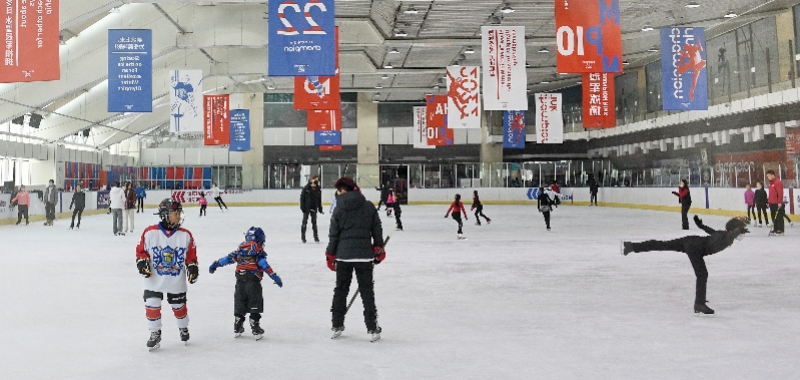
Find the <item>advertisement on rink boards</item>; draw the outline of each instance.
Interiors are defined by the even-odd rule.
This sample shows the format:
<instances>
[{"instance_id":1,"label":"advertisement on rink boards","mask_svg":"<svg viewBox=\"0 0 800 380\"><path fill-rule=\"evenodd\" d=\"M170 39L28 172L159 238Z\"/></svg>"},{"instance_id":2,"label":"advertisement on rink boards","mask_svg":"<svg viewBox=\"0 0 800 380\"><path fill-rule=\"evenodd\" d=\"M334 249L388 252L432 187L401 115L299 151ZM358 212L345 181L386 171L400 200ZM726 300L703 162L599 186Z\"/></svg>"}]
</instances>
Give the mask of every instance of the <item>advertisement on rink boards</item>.
<instances>
[{"instance_id":1,"label":"advertisement on rink boards","mask_svg":"<svg viewBox=\"0 0 800 380\"><path fill-rule=\"evenodd\" d=\"M0 194L0 219L11 218L15 217L17 213L16 206L13 211L10 204L11 194Z\"/></svg>"},{"instance_id":2,"label":"advertisement on rink boards","mask_svg":"<svg viewBox=\"0 0 800 380\"><path fill-rule=\"evenodd\" d=\"M563 126L562 103L562 94L558 93L535 93L536 119L536 127L537 143L542 144L559 144L563 143Z\"/></svg>"},{"instance_id":3,"label":"advertisement on rink boards","mask_svg":"<svg viewBox=\"0 0 800 380\"><path fill-rule=\"evenodd\" d=\"M106 190L102 190L97 192L97 209L108 209L110 206L110 191Z\"/></svg>"},{"instance_id":4,"label":"advertisement on rink boards","mask_svg":"<svg viewBox=\"0 0 800 380\"><path fill-rule=\"evenodd\" d=\"M248 151L251 149L250 138L250 117L248 109L235 109L230 111L230 142L229 151L239 151L237 152Z\"/></svg>"},{"instance_id":5,"label":"advertisement on rink boards","mask_svg":"<svg viewBox=\"0 0 800 380\"><path fill-rule=\"evenodd\" d=\"M595 73L599 72L618 73L623 71L622 56L621 19L620 15L619 0L555 0L555 9L557 61L557 73Z\"/></svg>"},{"instance_id":6,"label":"advertisement on rink boards","mask_svg":"<svg viewBox=\"0 0 800 380\"><path fill-rule=\"evenodd\" d=\"M3 41L2 48L3 63L0 70L0 83L6 83L60 80L60 57L59 53L60 39L59 0L3 0L2 14L3 26Z\"/></svg>"},{"instance_id":7,"label":"advertisement on rink boards","mask_svg":"<svg viewBox=\"0 0 800 380\"><path fill-rule=\"evenodd\" d=\"M584 128L612 128L616 126L615 97L614 75L607 73L584 73L582 85L583 95L583 124Z\"/></svg>"},{"instance_id":8,"label":"advertisement on rink boards","mask_svg":"<svg viewBox=\"0 0 800 380\"><path fill-rule=\"evenodd\" d=\"M202 84L203 76L202 70L172 70L169 72L170 80L170 85L172 89L170 93L170 129L171 133L184 134L188 133L197 134L203 133L204 118L203 107L203 88Z\"/></svg>"},{"instance_id":9,"label":"advertisement on rink boards","mask_svg":"<svg viewBox=\"0 0 800 380\"><path fill-rule=\"evenodd\" d=\"M526 123L525 118L526 111L503 111L503 148L510 149L525 149L526 135L525 131Z\"/></svg>"},{"instance_id":10,"label":"advertisement on rink boards","mask_svg":"<svg viewBox=\"0 0 800 380\"><path fill-rule=\"evenodd\" d=\"M269 37L268 58L268 76L336 76L335 5L335 0L276 0L268 2L268 33Z\"/></svg>"},{"instance_id":11,"label":"advertisement on rink boards","mask_svg":"<svg viewBox=\"0 0 800 380\"><path fill-rule=\"evenodd\" d=\"M295 110L341 110L340 81L340 73L338 59L338 27L335 27L336 75L332 76L295 76L294 83L294 91L293 104Z\"/></svg>"},{"instance_id":12,"label":"advertisement on rink boards","mask_svg":"<svg viewBox=\"0 0 800 380\"><path fill-rule=\"evenodd\" d=\"M108 29L108 112L152 112L152 31L140 29Z\"/></svg>"},{"instance_id":13,"label":"advertisement on rink boards","mask_svg":"<svg viewBox=\"0 0 800 380\"><path fill-rule=\"evenodd\" d=\"M661 28L662 80L663 110L708 110L708 95L705 42L704 28L686 27Z\"/></svg>"},{"instance_id":14,"label":"advertisement on rink boards","mask_svg":"<svg viewBox=\"0 0 800 380\"><path fill-rule=\"evenodd\" d=\"M484 110L528 110L527 95L526 52L525 41L525 27L503 27L483 26L481 30L482 36L482 46Z\"/></svg>"},{"instance_id":15,"label":"advertisement on rink boards","mask_svg":"<svg viewBox=\"0 0 800 380\"><path fill-rule=\"evenodd\" d=\"M206 199L210 202L214 201L208 190L204 190L172 190L171 194L171 198L180 202L184 205L191 204L196 204L199 200L200 196L200 192L204 192ZM246 191L238 189L228 189L226 190L220 190L220 195L225 195L242 194Z\"/></svg>"},{"instance_id":16,"label":"advertisement on rink boards","mask_svg":"<svg viewBox=\"0 0 800 380\"><path fill-rule=\"evenodd\" d=\"M413 121L414 125L413 136L413 147L417 149L435 149L435 146L428 145L427 113L427 106L414 106L413 111L414 118Z\"/></svg>"},{"instance_id":17,"label":"advertisement on rink boards","mask_svg":"<svg viewBox=\"0 0 800 380\"><path fill-rule=\"evenodd\" d=\"M307 110L307 131L337 131L341 130L341 110Z\"/></svg>"},{"instance_id":18,"label":"advertisement on rink boards","mask_svg":"<svg viewBox=\"0 0 800 380\"><path fill-rule=\"evenodd\" d=\"M448 66L447 71L448 101L448 127L452 129L480 129L481 123L480 82L480 68L476 66Z\"/></svg>"},{"instance_id":19,"label":"advertisement on rink boards","mask_svg":"<svg viewBox=\"0 0 800 380\"><path fill-rule=\"evenodd\" d=\"M208 146L221 145L230 145L230 96L226 94L222 95L204 95L204 145Z\"/></svg>"}]
</instances>

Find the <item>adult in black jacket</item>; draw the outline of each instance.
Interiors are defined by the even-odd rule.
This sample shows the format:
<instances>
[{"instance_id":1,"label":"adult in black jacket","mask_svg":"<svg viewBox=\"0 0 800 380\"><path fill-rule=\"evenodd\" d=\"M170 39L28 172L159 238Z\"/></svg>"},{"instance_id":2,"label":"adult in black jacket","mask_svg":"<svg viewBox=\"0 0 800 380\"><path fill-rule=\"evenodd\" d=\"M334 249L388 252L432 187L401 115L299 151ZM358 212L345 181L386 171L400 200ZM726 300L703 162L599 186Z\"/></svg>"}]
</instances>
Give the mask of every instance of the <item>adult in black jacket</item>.
<instances>
[{"instance_id":1,"label":"adult in black jacket","mask_svg":"<svg viewBox=\"0 0 800 380\"><path fill-rule=\"evenodd\" d=\"M80 229L80 225L81 217L82 213L85 208L85 195L82 191L81 185L77 184L75 188L75 192L73 193L72 200L69 207L71 209L75 208L72 215L72 222L69 229L73 229L76 225L75 224L75 217L77 214L78 218L77 228Z\"/></svg>"},{"instance_id":2,"label":"adult in black jacket","mask_svg":"<svg viewBox=\"0 0 800 380\"><path fill-rule=\"evenodd\" d=\"M308 184L302 189L300 200L300 206L303 213L303 216L301 228L301 238L303 243L306 243L306 233L309 214L311 217L312 229L315 242L319 242L317 223L317 212L324 214L322 209L321 194L318 181L318 177L314 176Z\"/></svg>"},{"instance_id":3,"label":"adult in black jacket","mask_svg":"<svg viewBox=\"0 0 800 380\"><path fill-rule=\"evenodd\" d=\"M731 246L734 240L749 232L746 222L741 218L737 217L731 219L727 222L725 230L718 231L704 225L699 217L695 215L694 222L700 228L710 236L688 236L668 241L662 241L650 240L639 243L623 242L623 256L633 252L664 251L673 251L687 253L696 274L696 295L694 307L695 313L714 314L714 310L710 309L706 304L706 289L708 274L704 259L705 256L717 253Z\"/></svg>"},{"instance_id":4,"label":"adult in black jacket","mask_svg":"<svg viewBox=\"0 0 800 380\"><path fill-rule=\"evenodd\" d=\"M387 203L388 197L390 190L392 190L392 186L388 180L384 185L383 187L376 189L381 191L380 192L380 200L376 210L380 210L381 204L385 205L387 209L390 207Z\"/></svg>"},{"instance_id":5,"label":"adult in black jacket","mask_svg":"<svg viewBox=\"0 0 800 380\"><path fill-rule=\"evenodd\" d=\"M596 205L597 207L597 194L598 196L599 187L596 181L592 180L589 187L590 191L590 207L593 203L595 207Z\"/></svg>"},{"instance_id":6,"label":"adult in black jacket","mask_svg":"<svg viewBox=\"0 0 800 380\"><path fill-rule=\"evenodd\" d=\"M373 266L385 259L385 251L380 251L383 241L381 221L376 209L357 189L354 181L348 177L343 177L336 182L337 196L337 206L331 217L328 246L326 252L326 258L329 269L336 272L336 283L331 310L333 338L338 337L344 329L344 320L347 307L347 299L353 271L355 272L364 308L364 318L368 333L372 334L372 341L379 339L381 330L378 324L373 285Z\"/></svg>"},{"instance_id":7,"label":"adult in black jacket","mask_svg":"<svg viewBox=\"0 0 800 380\"><path fill-rule=\"evenodd\" d=\"M755 205L756 207L756 212L758 216L759 227L763 227L761 216L763 212L763 214L766 225L768 227L770 226L769 221L769 215L767 211L768 205L768 195L761 181L757 181L756 184L757 188L754 194Z\"/></svg>"}]
</instances>

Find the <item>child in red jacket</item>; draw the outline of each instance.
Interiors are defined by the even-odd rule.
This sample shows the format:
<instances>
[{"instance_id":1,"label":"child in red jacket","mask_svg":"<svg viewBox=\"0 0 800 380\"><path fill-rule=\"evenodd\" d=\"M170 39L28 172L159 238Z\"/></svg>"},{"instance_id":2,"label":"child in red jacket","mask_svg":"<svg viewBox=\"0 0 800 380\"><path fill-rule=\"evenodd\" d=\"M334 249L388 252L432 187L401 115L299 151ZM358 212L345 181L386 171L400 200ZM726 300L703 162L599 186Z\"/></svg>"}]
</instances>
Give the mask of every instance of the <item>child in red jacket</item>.
<instances>
[{"instance_id":1,"label":"child in red jacket","mask_svg":"<svg viewBox=\"0 0 800 380\"><path fill-rule=\"evenodd\" d=\"M461 200L460 194L456 194L454 202L452 203L445 216L446 219L452 212L452 217L458 224L458 239L461 240L465 239L462 231L463 223L461 219L462 212L464 216L464 220L468 220L465 209Z\"/></svg>"}]
</instances>

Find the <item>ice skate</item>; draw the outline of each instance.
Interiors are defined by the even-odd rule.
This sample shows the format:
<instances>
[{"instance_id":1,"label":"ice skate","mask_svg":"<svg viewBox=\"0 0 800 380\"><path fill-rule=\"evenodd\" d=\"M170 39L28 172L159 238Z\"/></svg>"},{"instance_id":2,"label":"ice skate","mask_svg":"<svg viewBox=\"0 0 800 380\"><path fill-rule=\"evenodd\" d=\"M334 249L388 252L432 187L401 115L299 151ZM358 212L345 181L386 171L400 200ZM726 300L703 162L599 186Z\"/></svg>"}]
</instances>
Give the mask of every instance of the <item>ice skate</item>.
<instances>
[{"instance_id":1,"label":"ice skate","mask_svg":"<svg viewBox=\"0 0 800 380\"><path fill-rule=\"evenodd\" d=\"M481 226L481 224L479 221L474 224L477 226Z\"/></svg>"},{"instance_id":2,"label":"ice skate","mask_svg":"<svg viewBox=\"0 0 800 380\"><path fill-rule=\"evenodd\" d=\"M459 233L457 236L458 240L465 240L467 239L463 234Z\"/></svg>"},{"instance_id":3,"label":"ice skate","mask_svg":"<svg viewBox=\"0 0 800 380\"><path fill-rule=\"evenodd\" d=\"M189 328L179 328L180 334L180 338L182 342L184 342L185 345L188 344L188 340L190 339L190 335L188 329Z\"/></svg>"},{"instance_id":4,"label":"ice skate","mask_svg":"<svg viewBox=\"0 0 800 380\"><path fill-rule=\"evenodd\" d=\"M382 331L382 329L381 327L377 327L377 329L368 331L368 332L371 336L370 338L370 342L374 342L380 339L381 337L380 335Z\"/></svg>"},{"instance_id":5,"label":"ice skate","mask_svg":"<svg viewBox=\"0 0 800 380\"><path fill-rule=\"evenodd\" d=\"M713 314L715 313L713 309L709 308L707 305L703 304L697 304L697 302L694 306L694 312L696 313L709 314Z\"/></svg>"},{"instance_id":6,"label":"ice skate","mask_svg":"<svg viewBox=\"0 0 800 380\"><path fill-rule=\"evenodd\" d=\"M161 330L157 330L159 331L151 331L151 334L149 339L146 344L149 350L150 351L154 351L160 348L161 334Z\"/></svg>"},{"instance_id":7,"label":"ice skate","mask_svg":"<svg viewBox=\"0 0 800 380\"><path fill-rule=\"evenodd\" d=\"M396 226L396 231L403 231L403 227L401 226Z\"/></svg>"},{"instance_id":8,"label":"ice skate","mask_svg":"<svg viewBox=\"0 0 800 380\"><path fill-rule=\"evenodd\" d=\"M771 230L768 235L768 236L772 237L773 236L784 236L784 232L783 231Z\"/></svg>"},{"instance_id":9,"label":"ice skate","mask_svg":"<svg viewBox=\"0 0 800 380\"><path fill-rule=\"evenodd\" d=\"M248 320L250 321L251 330L255 339L255 340L259 340L263 338L264 330L260 327L259 322L252 319Z\"/></svg>"},{"instance_id":10,"label":"ice skate","mask_svg":"<svg viewBox=\"0 0 800 380\"><path fill-rule=\"evenodd\" d=\"M547 229L547 231L551 231L551 227L548 226Z\"/></svg>"},{"instance_id":11,"label":"ice skate","mask_svg":"<svg viewBox=\"0 0 800 380\"><path fill-rule=\"evenodd\" d=\"M487 219L486 223L488 224L486 225L491 224L491 219Z\"/></svg>"},{"instance_id":12,"label":"ice skate","mask_svg":"<svg viewBox=\"0 0 800 380\"><path fill-rule=\"evenodd\" d=\"M331 329L333 332L331 339L335 339L341 336L345 328L346 327L342 326L340 327L334 327Z\"/></svg>"},{"instance_id":13,"label":"ice skate","mask_svg":"<svg viewBox=\"0 0 800 380\"><path fill-rule=\"evenodd\" d=\"M241 336L243 334L244 330L243 324L244 324L245 319L246 318L237 316L236 318L235 316L234 331L234 337L237 338Z\"/></svg>"},{"instance_id":14,"label":"ice skate","mask_svg":"<svg viewBox=\"0 0 800 380\"><path fill-rule=\"evenodd\" d=\"M624 240L621 244L621 253L623 256L627 256L628 254L632 252L632 243L630 242L624 242Z\"/></svg>"}]
</instances>

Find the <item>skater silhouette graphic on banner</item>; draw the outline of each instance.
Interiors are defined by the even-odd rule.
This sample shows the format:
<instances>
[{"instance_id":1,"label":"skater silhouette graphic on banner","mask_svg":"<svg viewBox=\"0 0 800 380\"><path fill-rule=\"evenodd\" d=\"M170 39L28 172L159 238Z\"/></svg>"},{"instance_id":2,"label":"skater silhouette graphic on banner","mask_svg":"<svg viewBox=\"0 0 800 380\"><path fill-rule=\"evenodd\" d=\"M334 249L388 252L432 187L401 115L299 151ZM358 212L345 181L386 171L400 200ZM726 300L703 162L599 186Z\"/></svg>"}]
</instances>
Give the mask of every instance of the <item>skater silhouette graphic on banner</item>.
<instances>
[{"instance_id":1,"label":"skater silhouette graphic on banner","mask_svg":"<svg viewBox=\"0 0 800 380\"><path fill-rule=\"evenodd\" d=\"M705 47L705 35L704 28L684 27L661 28L663 110L708 110L707 72L705 69L707 65Z\"/></svg>"},{"instance_id":2,"label":"skater silhouette graphic on banner","mask_svg":"<svg viewBox=\"0 0 800 380\"><path fill-rule=\"evenodd\" d=\"M202 96L202 71L198 70L175 70L170 72L170 85L173 90L170 97L171 132L176 133L202 133L203 129Z\"/></svg>"}]
</instances>

